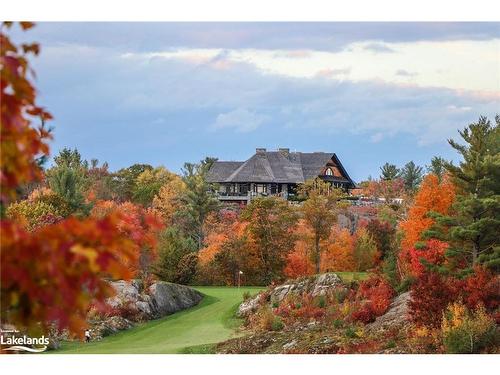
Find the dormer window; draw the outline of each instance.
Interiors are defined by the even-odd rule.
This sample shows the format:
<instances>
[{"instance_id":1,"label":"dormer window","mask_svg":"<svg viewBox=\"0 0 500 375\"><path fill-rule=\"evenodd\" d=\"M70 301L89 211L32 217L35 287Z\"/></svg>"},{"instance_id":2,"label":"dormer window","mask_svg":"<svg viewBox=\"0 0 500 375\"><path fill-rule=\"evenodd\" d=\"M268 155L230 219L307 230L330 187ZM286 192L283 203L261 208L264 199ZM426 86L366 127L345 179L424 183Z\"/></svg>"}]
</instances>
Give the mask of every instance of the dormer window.
<instances>
[{"instance_id":1,"label":"dormer window","mask_svg":"<svg viewBox=\"0 0 500 375\"><path fill-rule=\"evenodd\" d=\"M331 168L327 168L325 172L325 175L329 176L333 176L333 172Z\"/></svg>"}]
</instances>

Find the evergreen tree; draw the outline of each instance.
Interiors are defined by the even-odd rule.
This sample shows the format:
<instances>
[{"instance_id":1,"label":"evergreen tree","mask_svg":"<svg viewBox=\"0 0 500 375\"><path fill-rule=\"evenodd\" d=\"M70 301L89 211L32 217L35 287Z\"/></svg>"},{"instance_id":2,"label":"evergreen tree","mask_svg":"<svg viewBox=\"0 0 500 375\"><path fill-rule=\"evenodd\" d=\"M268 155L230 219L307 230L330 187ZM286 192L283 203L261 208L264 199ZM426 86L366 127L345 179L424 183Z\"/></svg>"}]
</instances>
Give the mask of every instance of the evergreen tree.
<instances>
[{"instance_id":1,"label":"evergreen tree","mask_svg":"<svg viewBox=\"0 0 500 375\"><path fill-rule=\"evenodd\" d=\"M186 238L178 228L173 225L162 232L159 239L158 252L159 255L157 263L153 266L153 273L157 275L162 280L176 283L181 260L187 255L196 251L196 244L192 239Z\"/></svg>"},{"instance_id":2,"label":"evergreen tree","mask_svg":"<svg viewBox=\"0 0 500 375\"><path fill-rule=\"evenodd\" d=\"M409 161L403 168L401 172L401 176L404 182L405 187L406 191L412 193L416 191L422 181L423 175L423 168L419 166L415 165L414 161Z\"/></svg>"},{"instance_id":3,"label":"evergreen tree","mask_svg":"<svg viewBox=\"0 0 500 375\"><path fill-rule=\"evenodd\" d=\"M186 229L196 241L200 250L203 246L205 234L205 222L210 213L216 211L219 207L219 202L214 193L215 186L207 181L206 177L215 159L207 158L197 164L189 163L185 163L183 171L183 178L186 188L181 197L181 201L184 206L180 215L186 219L187 225Z\"/></svg>"},{"instance_id":4,"label":"evergreen tree","mask_svg":"<svg viewBox=\"0 0 500 375\"><path fill-rule=\"evenodd\" d=\"M446 166L446 160L441 157L437 156L434 156L431 160L431 161L430 165L426 166L427 171L428 173L436 175L438 178L439 182L441 182L444 175L446 171L445 164Z\"/></svg>"},{"instance_id":5,"label":"evergreen tree","mask_svg":"<svg viewBox=\"0 0 500 375\"><path fill-rule=\"evenodd\" d=\"M55 165L47 171L46 175L48 184L54 193L60 196L67 202L71 209L72 213L88 215L91 207L85 204L84 191L89 187L89 182L86 178L86 173L88 170L88 162L82 159L80 154L77 149L72 150L65 148L60 151L59 155L54 157Z\"/></svg>"},{"instance_id":6,"label":"evergreen tree","mask_svg":"<svg viewBox=\"0 0 500 375\"><path fill-rule=\"evenodd\" d=\"M400 177L400 172L401 172L395 165L387 163L386 163L380 168L381 172L380 179L385 180L387 181L396 179L396 178Z\"/></svg>"},{"instance_id":7,"label":"evergreen tree","mask_svg":"<svg viewBox=\"0 0 500 375\"><path fill-rule=\"evenodd\" d=\"M457 166L447 163L446 168L457 188L457 198L451 209L452 215L448 216L433 214L438 224L426 233L426 237L434 237L447 241L450 245L447 255L450 259L454 259L456 265L466 264L472 266L481 263L498 269L500 265L500 247L499 242L500 222L500 118L498 115L494 125L484 117L480 117L478 122L471 124L459 133L465 142L464 146L450 139L449 144L462 155L463 161Z\"/></svg>"}]
</instances>

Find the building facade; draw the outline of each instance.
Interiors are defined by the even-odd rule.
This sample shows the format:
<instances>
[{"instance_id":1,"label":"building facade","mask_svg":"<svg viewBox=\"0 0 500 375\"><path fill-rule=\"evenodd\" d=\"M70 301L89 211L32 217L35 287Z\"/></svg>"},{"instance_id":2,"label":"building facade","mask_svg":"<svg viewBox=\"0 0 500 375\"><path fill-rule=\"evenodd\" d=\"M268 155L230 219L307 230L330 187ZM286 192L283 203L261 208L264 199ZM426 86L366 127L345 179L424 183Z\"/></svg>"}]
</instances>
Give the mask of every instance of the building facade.
<instances>
[{"instance_id":1,"label":"building facade","mask_svg":"<svg viewBox=\"0 0 500 375\"><path fill-rule=\"evenodd\" d=\"M297 186L310 179L319 178L330 183L335 187L348 191L356 186L342 165L335 153L319 152L308 153L298 152L292 152L287 148L281 148L276 151L268 151L263 148L257 148L255 154L246 161L216 161L211 168L207 177L209 182L218 184L218 197L221 201L241 203L247 203L253 198L259 196L279 196L285 199L293 199L296 195Z\"/></svg>"}]
</instances>

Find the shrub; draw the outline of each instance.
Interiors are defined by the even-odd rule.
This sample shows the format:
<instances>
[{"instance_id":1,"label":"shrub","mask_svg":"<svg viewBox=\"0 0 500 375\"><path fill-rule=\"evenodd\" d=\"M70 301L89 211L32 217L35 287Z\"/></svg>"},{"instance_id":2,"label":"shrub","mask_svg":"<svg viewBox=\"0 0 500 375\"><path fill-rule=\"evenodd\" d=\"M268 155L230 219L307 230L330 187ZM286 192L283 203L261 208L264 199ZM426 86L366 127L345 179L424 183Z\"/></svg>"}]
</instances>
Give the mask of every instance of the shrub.
<instances>
[{"instance_id":1,"label":"shrub","mask_svg":"<svg viewBox=\"0 0 500 375\"><path fill-rule=\"evenodd\" d=\"M197 253L189 253L183 256L180 260L177 266L175 275L173 281L180 284L189 284L193 279L196 273L198 261L198 257Z\"/></svg>"},{"instance_id":2,"label":"shrub","mask_svg":"<svg viewBox=\"0 0 500 375\"><path fill-rule=\"evenodd\" d=\"M334 328L338 329L343 327L344 323L343 320L339 319L335 319L333 322L333 324Z\"/></svg>"},{"instance_id":3,"label":"shrub","mask_svg":"<svg viewBox=\"0 0 500 375\"><path fill-rule=\"evenodd\" d=\"M323 309L326 308L327 303L326 298L324 295L320 295L315 298L314 301L315 306L316 306Z\"/></svg>"},{"instance_id":4,"label":"shrub","mask_svg":"<svg viewBox=\"0 0 500 375\"><path fill-rule=\"evenodd\" d=\"M274 318L271 324L271 330L274 331L279 331L283 329L284 328L284 324L281 318L277 316L274 316Z\"/></svg>"},{"instance_id":5,"label":"shrub","mask_svg":"<svg viewBox=\"0 0 500 375\"><path fill-rule=\"evenodd\" d=\"M258 329L266 331L268 331L272 329L272 325L275 317L272 311L269 307L270 306L263 305L265 306L261 307L255 315L255 321L254 323Z\"/></svg>"},{"instance_id":6,"label":"shrub","mask_svg":"<svg viewBox=\"0 0 500 375\"><path fill-rule=\"evenodd\" d=\"M415 281L415 278L411 276L407 276L409 277L404 278L398 286L397 285L396 292L399 294L409 291L411 287Z\"/></svg>"},{"instance_id":7,"label":"shrub","mask_svg":"<svg viewBox=\"0 0 500 375\"><path fill-rule=\"evenodd\" d=\"M350 327L348 327L345 331L345 336L352 339L357 338L358 338L358 336L354 328Z\"/></svg>"},{"instance_id":8,"label":"shrub","mask_svg":"<svg viewBox=\"0 0 500 375\"><path fill-rule=\"evenodd\" d=\"M381 276L374 276L362 282L361 282L355 297L355 300L362 301L360 309L353 311L351 318L354 320L360 321L366 324L372 321L377 317L384 314L387 310L391 302L394 292L390 284Z\"/></svg>"},{"instance_id":9,"label":"shrub","mask_svg":"<svg viewBox=\"0 0 500 375\"><path fill-rule=\"evenodd\" d=\"M436 328L440 327L442 314L450 302L456 300L457 294L456 286L451 278L447 279L440 275L434 272L427 272L418 278L411 288L411 299L409 303L410 314L413 322L418 326L427 326Z\"/></svg>"},{"instance_id":10,"label":"shrub","mask_svg":"<svg viewBox=\"0 0 500 375\"><path fill-rule=\"evenodd\" d=\"M455 302L448 306L443 316L441 327L444 349L449 353L477 353L485 348L493 346L498 343L498 333L495 322L492 318L487 315L485 308L481 306L472 312L461 302Z\"/></svg>"},{"instance_id":11,"label":"shrub","mask_svg":"<svg viewBox=\"0 0 500 375\"><path fill-rule=\"evenodd\" d=\"M251 297L251 295L249 291L245 291L243 294L243 300L246 301L250 299Z\"/></svg>"},{"instance_id":12,"label":"shrub","mask_svg":"<svg viewBox=\"0 0 500 375\"><path fill-rule=\"evenodd\" d=\"M343 303L346 298L348 294L348 290L343 288L337 288L334 292L334 296L338 304L339 303Z\"/></svg>"},{"instance_id":13,"label":"shrub","mask_svg":"<svg viewBox=\"0 0 500 375\"><path fill-rule=\"evenodd\" d=\"M465 279L463 290L464 296L464 301L469 309L474 309L477 305L481 304L490 310L496 310L500 303L500 295L498 291L500 290L500 277L493 274L485 268L479 266L474 269L474 273L472 275Z\"/></svg>"}]
</instances>

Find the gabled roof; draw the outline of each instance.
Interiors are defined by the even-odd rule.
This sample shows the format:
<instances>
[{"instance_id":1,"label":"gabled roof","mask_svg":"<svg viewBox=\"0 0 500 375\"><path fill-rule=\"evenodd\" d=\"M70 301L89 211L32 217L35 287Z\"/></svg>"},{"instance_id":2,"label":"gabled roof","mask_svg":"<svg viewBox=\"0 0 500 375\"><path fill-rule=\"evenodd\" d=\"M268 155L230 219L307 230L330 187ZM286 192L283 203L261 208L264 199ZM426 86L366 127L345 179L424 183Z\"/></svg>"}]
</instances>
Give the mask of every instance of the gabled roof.
<instances>
[{"instance_id":1,"label":"gabled roof","mask_svg":"<svg viewBox=\"0 0 500 375\"><path fill-rule=\"evenodd\" d=\"M333 161L338 167L345 178L335 178L335 181L339 180L348 181L355 185L348 175L337 156L333 153L318 152L308 153L296 152L264 151L260 150L254 154L251 158L244 162L234 162L216 161L210 170L207 178L209 182L224 183L243 183L247 182L262 183L304 183L306 180L315 178L321 175L327 163Z\"/></svg>"}]
</instances>

